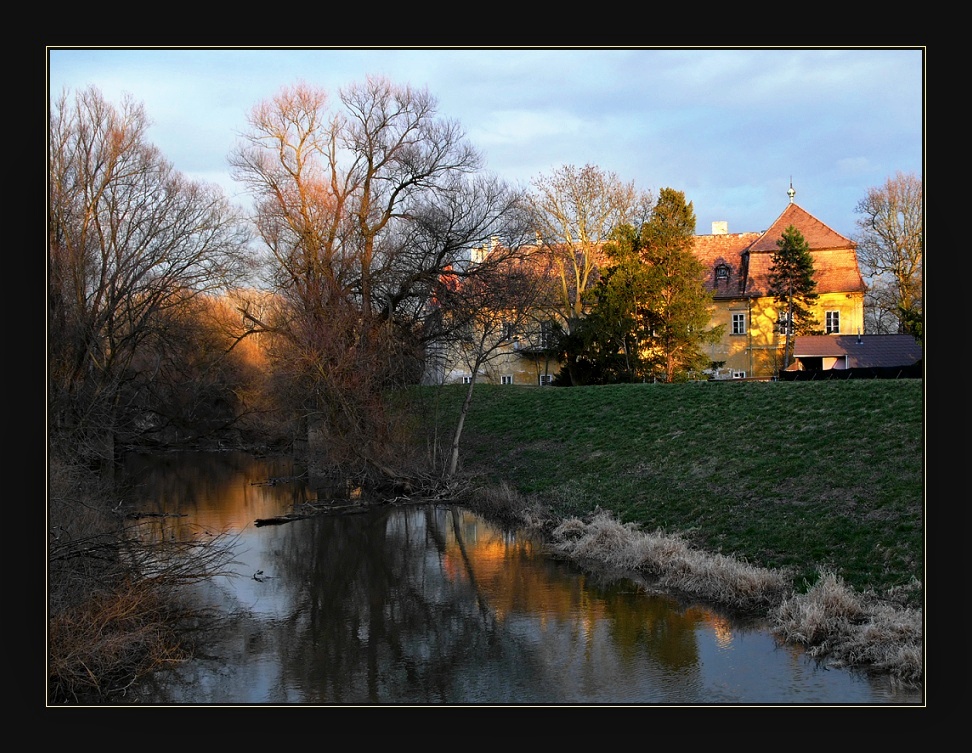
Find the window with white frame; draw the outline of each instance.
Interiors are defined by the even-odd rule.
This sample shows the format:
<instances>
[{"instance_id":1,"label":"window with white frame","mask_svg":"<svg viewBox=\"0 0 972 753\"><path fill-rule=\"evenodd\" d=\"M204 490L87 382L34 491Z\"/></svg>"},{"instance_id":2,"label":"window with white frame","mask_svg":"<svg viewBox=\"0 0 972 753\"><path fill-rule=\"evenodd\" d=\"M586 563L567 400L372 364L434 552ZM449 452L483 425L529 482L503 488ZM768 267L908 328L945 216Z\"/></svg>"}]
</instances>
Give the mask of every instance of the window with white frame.
<instances>
[{"instance_id":1,"label":"window with white frame","mask_svg":"<svg viewBox=\"0 0 972 753\"><path fill-rule=\"evenodd\" d=\"M513 384L513 375L501 375L501 385L509 385Z\"/></svg>"},{"instance_id":2,"label":"window with white frame","mask_svg":"<svg viewBox=\"0 0 972 753\"><path fill-rule=\"evenodd\" d=\"M540 374L539 377L539 383L541 386L551 384L553 380L553 376L549 374Z\"/></svg>"},{"instance_id":3,"label":"window with white frame","mask_svg":"<svg viewBox=\"0 0 972 753\"><path fill-rule=\"evenodd\" d=\"M840 311L825 311L825 332L828 334L840 334Z\"/></svg>"},{"instance_id":4,"label":"window with white frame","mask_svg":"<svg viewBox=\"0 0 972 753\"><path fill-rule=\"evenodd\" d=\"M778 334L794 334L792 317L788 313L786 309L780 309L778 312L776 327Z\"/></svg>"},{"instance_id":5,"label":"window with white frame","mask_svg":"<svg viewBox=\"0 0 972 753\"><path fill-rule=\"evenodd\" d=\"M472 376L463 376L462 379L462 383L465 384L470 384L472 380Z\"/></svg>"},{"instance_id":6,"label":"window with white frame","mask_svg":"<svg viewBox=\"0 0 972 753\"><path fill-rule=\"evenodd\" d=\"M733 335L742 335L746 333L745 313L732 313L732 329L731 331Z\"/></svg>"},{"instance_id":7,"label":"window with white frame","mask_svg":"<svg viewBox=\"0 0 972 753\"><path fill-rule=\"evenodd\" d=\"M732 370L732 379L746 379L746 371L738 370Z\"/></svg>"}]
</instances>

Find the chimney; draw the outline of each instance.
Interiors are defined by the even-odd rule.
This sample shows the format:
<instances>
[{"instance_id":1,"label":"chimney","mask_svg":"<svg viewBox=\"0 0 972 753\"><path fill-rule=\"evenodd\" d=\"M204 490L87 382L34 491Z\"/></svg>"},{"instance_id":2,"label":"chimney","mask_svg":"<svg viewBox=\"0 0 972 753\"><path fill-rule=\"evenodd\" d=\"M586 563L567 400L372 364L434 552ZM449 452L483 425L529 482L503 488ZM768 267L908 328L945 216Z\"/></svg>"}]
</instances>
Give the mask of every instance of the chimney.
<instances>
[{"instance_id":1,"label":"chimney","mask_svg":"<svg viewBox=\"0 0 972 753\"><path fill-rule=\"evenodd\" d=\"M713 221L712 224L712 235L724 235L728 233L728 225L727 221Z\"/></svg>"}]
</instances>

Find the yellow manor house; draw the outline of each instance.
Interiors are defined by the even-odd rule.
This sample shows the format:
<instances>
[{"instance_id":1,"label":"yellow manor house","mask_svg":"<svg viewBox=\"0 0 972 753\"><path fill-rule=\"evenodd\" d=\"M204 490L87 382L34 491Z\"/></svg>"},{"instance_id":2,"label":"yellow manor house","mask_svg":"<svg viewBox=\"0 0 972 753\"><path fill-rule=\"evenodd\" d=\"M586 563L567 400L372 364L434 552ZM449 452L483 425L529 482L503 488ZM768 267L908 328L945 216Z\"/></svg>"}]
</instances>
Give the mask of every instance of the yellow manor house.
<instances>
[{"instance_id":1,"label":"yellow manor house","mask_svg":"<svg viewBox=\"0 0 972 753\"><path fill-rule=\"evenodd\" d=\"M706 286L713 296L713 308L710 326L725 325L722 341L702 347L713 364L710 374L711 379L768 379L776 376L783 367L785 334L781 326L780 302L768 295L768 277L777 244L787 226L793 225L807 241L813 260L818 297L814 312L820 330L829 335L858 335L864 332L864 295L866 287L858 266L855 243L831 229L794 202L795 192L790 188L788 205L768 229L762 232L729 233L726 222L714 222L711 235L695 235L695 253L707 269ZM499 384L550 384L561 366L544 349L547 339L541 329L534 332L519 332L509 339L477 375L477 381ZM472 373L463 369L463 358L457 358L440 376L448 382L469 382Z\"/></svg>"},{"instance_id":2,"label":"yellow manor house","mask_svg":"<svg viewBox=\"0 0 972 753\"><path fill-rule=\"evenodd\" d=\"M704 348L710 360L721 365L713 371L713 378L764 378L774 376L783 366L784 331L781 327L779 302L767 294L769 273L778 240L790 224L804 236L812 256L818 297L813 315L826 335L855 334L863 333L865 285L858 266L855 243L836 232L794 203L791 188L790 203L769 229L761 233L727 233L725 223L713 223L713 234L695 237L695 253L708 270L706 285L714 297L712 325L726 324L722 341Z\"/></svg>"}]
</instances>

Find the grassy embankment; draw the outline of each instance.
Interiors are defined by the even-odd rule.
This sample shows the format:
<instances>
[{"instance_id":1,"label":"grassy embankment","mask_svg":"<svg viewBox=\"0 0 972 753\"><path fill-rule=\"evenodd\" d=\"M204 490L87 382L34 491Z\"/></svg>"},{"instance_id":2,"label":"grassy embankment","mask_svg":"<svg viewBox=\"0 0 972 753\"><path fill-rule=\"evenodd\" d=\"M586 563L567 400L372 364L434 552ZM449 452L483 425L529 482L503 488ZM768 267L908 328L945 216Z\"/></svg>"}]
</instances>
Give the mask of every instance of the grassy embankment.
<instances>
[{"instance_id":1,"label":"grassy embankment","mask_svg":"<svg viewBox=\"0 0 972 753\"><path fill-rule=\"evenodd\" d=\"M661 583L731 607L766 608L780 637L841 663L882 669L912 685L923 682L922 613L924 594L924 397L922 380L821 381L817 382L737 382L542 388L477 385L462 441L463 470L493 489L508 489L516 504L529 503L560 524L554 532L555 548L577 560L586 559L661 576ZM452 385L435 392L441 417L455 416L466 388Z\"/></svg>"},{"instance_id":2,"label":"grassy embankment","mask_svg":"<svg viewBox=\"0 0 972 753\"><path fill-rule=\"evenodd\" d=\"M854 589L882 592L923 580L924 544L923 388L921 379L816 382L655 384L540 389L477 385L462 444L465 469L482 474L491 481L506 481L520 493L541 497L560 517L583 516L600 507L641 528L679 534L697 547L738 558L760 567L791 569L797 584L814 581L820 568L832 570ZM461 388L450 388L447 400L458 399Z\"/></svg>"}]
</instances>

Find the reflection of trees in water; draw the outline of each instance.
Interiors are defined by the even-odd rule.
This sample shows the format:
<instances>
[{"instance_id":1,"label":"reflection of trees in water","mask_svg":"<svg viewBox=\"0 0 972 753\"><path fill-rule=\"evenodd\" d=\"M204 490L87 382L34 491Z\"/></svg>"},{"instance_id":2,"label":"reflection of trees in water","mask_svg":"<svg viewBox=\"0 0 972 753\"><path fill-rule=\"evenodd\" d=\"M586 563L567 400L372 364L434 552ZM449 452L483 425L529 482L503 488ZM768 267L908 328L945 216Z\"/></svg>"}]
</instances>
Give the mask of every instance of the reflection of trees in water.
<instances>
[{"instance_id":1,"label":"reflection of trees in water","mask_svg":"<svg viewBox=\"0 0 972 753\"><path fill-rule=\"evenodd\" d=\"M131 454L126 458L122 480L126 488L127 510L136 514L168 512L172 517L142 519L145 534L185 541L216 532L239 531L252 524L257 517L287 511L287 506L298 505L308 500L308 491L303 483L266 484L269 479L289 478L295 473L293 460L285 457L256 458L244 452L178 452L156 455Z\"/></svg>"},{"instance_id":2,"label":"reflection of trees in water","mask_svg":"<svg viewBox=\"0 0 972 753\"><path fill-rule=\"evenodd\" d=\"M449 545L449 510L419 507L389 510L383 513L319 518L293 527L276 567L293 587L294 611L287 623L287 637L279 643L286 685L303 687L307 703L440 703L480 695L483 701L517 700L524 682L535 683L542 673L511 637L498 628L487 603L476 591L475 578L448 578L442 564Z\"/></svg>"},{"instance_id":3,"label":"reflection of trees in water","mask_svg":"<svg viewBox=\"0 0 972 753\"><path fill-rule=\"evenodd\" d=\"M271 592L275 621L243 616L215 650L229 669L211 676L202 671L196 679L215 699L252 700L248 695L291 702L317 703L566 702L579 683L610 688L642 681L617 676L646 661L670 671L693 667L698 662L694 628L698 620L660 598L632 598L630 587L601 585L545 555L533 540L498 529L471 512L443 507L406 505L355 515L317 517L249 536L251 542L263 539ZM258 482L289 475L291 467L277 459L251 459L223 453L178 460L158 457L138 470L152 499L166 499L166 509L190 510L188 517L161 521L168 532L175 523L193 528L200 504L212 505L218 518L250 524L256 516L250 504L253 494L308 494L301 483L269 488ZM617 657L630 663L626 670Z\"/></svg>"},{"instance_id":4,"label":"reflection of trees in water","mask_svg":"<svg viewBox=\"0 0 972 753\"><path fill-rule=\"evenodd\" d=\"M698 645L694 630L698 622L697 616L680 610L676 602L661 597L633 599L616 588L607 591L604 595L604 609L610 618L609 622L616 647L622 654L630 658L643 653L669 669L681 670L698 664Z\"/></svg>"},{"instance_id":5,"label":"reflection of trees in water","mask_svg":"<svg viewBox=\"0 0 972 753\"><path fill-rule=\"evenodd\" d=\"M569 702L577 676L593 674L596 685L612 684L616 651L636 662L648 657L674 668L693 665L695 650L691 620L654 599L632 599L609 587L588 588L586 578L544 555L531 539L499 530L468 510L418 506L387 508L369 513L308 519L248 537L250 544L262 539L272 601L261 600L260 609L270 607L277 619L242 615L212 650L226 666L221 672L183 667L198 691L214 700L322 703ZM133 461L128 475L143 482L143 501L158 501L160 510L187 512L187 517L147 521L165 530L161 535L191 538L201 513L241 528L252 523L254 495L272 495L285 507L281 494L295 494L301 502L309 494L302 483L268 487L261 482L293 473L284 459L255 459L233 453L148 458ZM252 591L226 594L221 602L233 609L242 608Z\"/></svg>"},{"instance_id":6,"label":"reflection of trees in water","mask_svg":"<svg viewBox=\"0 0 972 753\"><path fill-rule=\"evenodd\" d=\"M307 495L306 485L250 486L254 482L288 475L286 466L221 453L176 463L168 456L148 459L164 470L139 477L158 479L159 488L143 487L143 497L182 507L186 500L207 499L221 516L247 522L238 546L241 578L199 584L200 605L211 605L227 618L203 649L205 655L145 684L143 702L170 703L697 703L723 699L733 701L739 694L734 681L711 676L719 667L696 634L702 624L717 631L719 651L730 650L741 625L704 608L644 592L638 584L588 573L547 555L540 544L523 535L503 532L469 511L428 506L388 507L364 514L304 519L284 526L253 528L252 492L269 495L259 503L288 505L287 495ZM775 687L804 687L799 656L793 656L792 679L776 677L773 656L766 668ZM250 567L266 569L265 580L250 579ZM762 673L758 659L747 659L749 673ZM191 514L184 524L196 525Z\"/></svg>"},{"instance_id":7,"label":"reflection of trees in water","mask_svg":"<svg viewBox=\"0 0 972 753\"><path fill-rule=\"evenodd\" d=\"M274 568L291 590L292 609L279 645L282 687L301 687L305 702L331 703L552 702L570 701L580 682L620 693L645 681L632 667L647 664L664 673L692 671L699 662L694 629L698 621L665 600L632 595L629 587L586 588L584 578L547 559L528 542L513 540L470 514L432 506L388 509L382 513L318 518L289 527Z\"/></svg>"}]
</instances>

